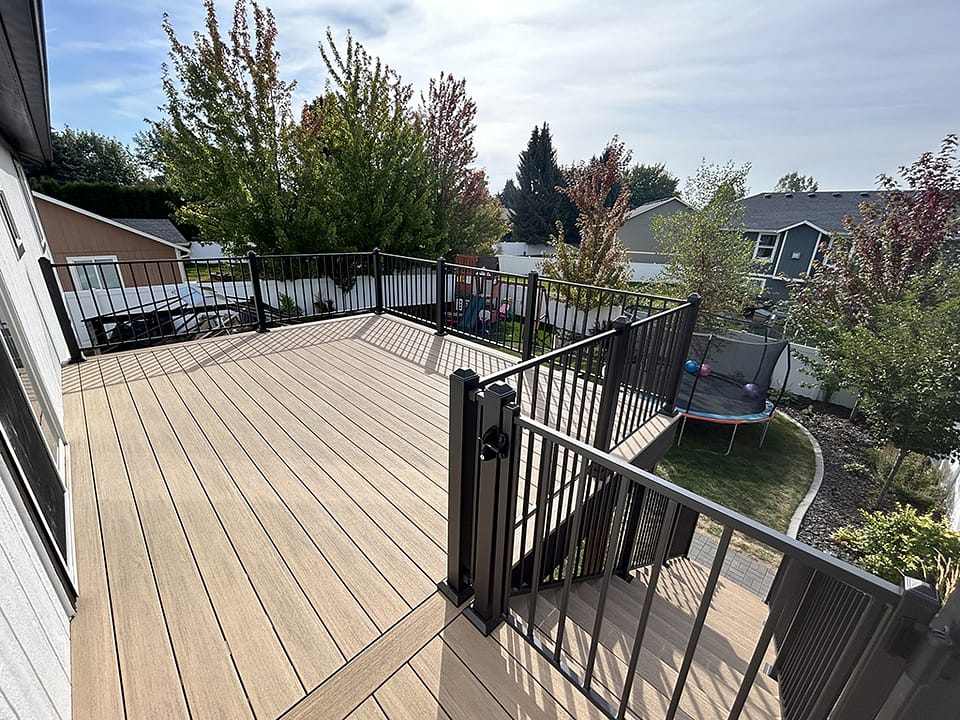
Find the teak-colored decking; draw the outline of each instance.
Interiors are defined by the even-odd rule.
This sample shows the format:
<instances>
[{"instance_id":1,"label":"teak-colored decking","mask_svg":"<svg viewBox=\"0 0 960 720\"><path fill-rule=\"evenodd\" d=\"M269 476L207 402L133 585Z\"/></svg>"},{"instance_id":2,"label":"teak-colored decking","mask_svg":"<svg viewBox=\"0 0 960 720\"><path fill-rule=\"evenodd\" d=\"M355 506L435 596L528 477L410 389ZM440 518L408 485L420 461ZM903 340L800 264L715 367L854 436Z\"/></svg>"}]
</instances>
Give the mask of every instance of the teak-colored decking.
<instances>
[{"instance_id":1,"label":"teak-colored decking","mask_svg":"<svg viewBox=\"0 0 960 720\"><path fill-rule=\"evenodd\" d=\"M434 590L445 569L448 374L461 366L486 374L512 364L510 357L391 318L366 316L97 357L64 370L64 402L70 442L80 600L71 628L74 718L166 718L599 717L603 715L511 628L503 626L486 640ZM757 635L766 610L745 591L737 610L747 635ZM679 602L672 612L690 614Z\"/></svg>"}]
</instances>

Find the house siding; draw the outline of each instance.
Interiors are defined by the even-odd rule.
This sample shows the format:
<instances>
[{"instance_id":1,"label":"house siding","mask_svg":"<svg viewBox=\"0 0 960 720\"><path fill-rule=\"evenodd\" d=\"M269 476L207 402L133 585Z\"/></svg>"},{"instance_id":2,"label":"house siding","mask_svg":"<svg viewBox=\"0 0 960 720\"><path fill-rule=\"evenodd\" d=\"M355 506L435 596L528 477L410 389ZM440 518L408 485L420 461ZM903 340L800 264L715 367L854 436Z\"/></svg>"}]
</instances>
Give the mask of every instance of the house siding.
<instances>
[{"instance_id":1,"label":"house siding","mask_svg":"<svg viewBox=\"0 0 960 720\"><path fill-rule=\"evenodd\" d=\"M45 233L49 241L54 263L65 263L69 257L116 256L119 261L165 260L177 260L178 254L176 248L148 239L140 235L90 217L38 197L36 202ZM144 265L121 266L121 272L125 287L145 286L157 283L157 268ZM61 282L67 290L72 289L72 284L67 270L63 268L59 270ZM174 268L165 266L161 269L164 275L169 275Z\"/></svg>"},{"instance_id":2,"label":"house siding","mask_svg":"<svg viewBox=\"0 0 960 720\"><path fill-rule=\"evenodd\" d=\"M0 717L37 718L70 717L69 612L58 591L59 586L40 538L30 519L9 467L0 461ZM40 272L38 259L47 254L46 242L31 210L32 197L17 171L17 162L8 147L0 142L0 186L6 198L24 250L21 257L5 225L0 225L0 302L29 368L35 389L62 437L63 409L60 365L69 355Z\"/></svg>"},{"instance_id":3,"label":"house siding","mask_svg":"<svg viewBox=\"0 0 960 720\"><path fill-rule=\"evenodd\" d=\"M813 256L817 249L820 235L819 231L807 225L800 225L789 230L785 234L774 274L781 275L791 278L799 278L807 273ZM794 253L799 254L798 258L793 258Z\"/></svg>"},{"instance_id":4,"label":"house siding","mask_svg":"<svg viewBox=\"0 0 960 720\"><path fill-rule=\"evenodd\" d=\"M635 217L628 219L619 232L620 238L627 250L632 253L654 253L654 255L645 257L642 262L661 263L666 262L666 257L659 252L660 248L652 230L652 224L653 218L671 215L677 212L689 210L687 206L676 198ZM637 256L631 256L631 261L640 262L641 258Z\"/></svg>"}]
</instances>

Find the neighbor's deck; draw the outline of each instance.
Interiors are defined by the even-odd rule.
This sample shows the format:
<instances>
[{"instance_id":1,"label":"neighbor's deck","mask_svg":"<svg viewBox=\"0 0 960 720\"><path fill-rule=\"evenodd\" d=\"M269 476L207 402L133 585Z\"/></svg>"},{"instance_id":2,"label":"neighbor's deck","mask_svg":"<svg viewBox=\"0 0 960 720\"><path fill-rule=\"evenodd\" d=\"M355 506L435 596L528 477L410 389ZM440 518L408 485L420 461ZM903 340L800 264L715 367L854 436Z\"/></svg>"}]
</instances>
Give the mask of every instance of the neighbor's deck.
<instances>
[{"instance_id":1,"label":"neighbor's deck","mask_svg":"<svg viewBox=\"0 0 960 720\"><path fill-rule=\"evenodd\" d=\"M509 357L393 319L367 316L93 358L64 371L64 396L70 441L80 601L71 629L74 718L281 717L602 717L599 712L507 626L485 640L434 591L445 567L448 374L460 366L486 373L511 364Z\"/></svg>"}]
</instances>

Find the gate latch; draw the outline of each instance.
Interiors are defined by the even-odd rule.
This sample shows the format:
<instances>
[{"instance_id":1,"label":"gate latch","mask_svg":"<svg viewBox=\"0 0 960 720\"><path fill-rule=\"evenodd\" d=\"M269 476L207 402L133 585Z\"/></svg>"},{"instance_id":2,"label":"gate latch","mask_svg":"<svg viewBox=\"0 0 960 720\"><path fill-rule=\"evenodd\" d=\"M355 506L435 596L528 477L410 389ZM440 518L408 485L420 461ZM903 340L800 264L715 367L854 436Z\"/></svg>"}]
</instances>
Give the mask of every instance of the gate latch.
<instances>
[{"instance_id":1,"label":"gate latch","mask_svg":"<svg viewBox=\"0 0 960 720\"><path fill-rule=\"evenodd\" d=\"M481 436L481 460L485 461L500 458L506 458L508 454L510 442L509 437L496 426L492 426Z\"/></svg>"}]
</instances>

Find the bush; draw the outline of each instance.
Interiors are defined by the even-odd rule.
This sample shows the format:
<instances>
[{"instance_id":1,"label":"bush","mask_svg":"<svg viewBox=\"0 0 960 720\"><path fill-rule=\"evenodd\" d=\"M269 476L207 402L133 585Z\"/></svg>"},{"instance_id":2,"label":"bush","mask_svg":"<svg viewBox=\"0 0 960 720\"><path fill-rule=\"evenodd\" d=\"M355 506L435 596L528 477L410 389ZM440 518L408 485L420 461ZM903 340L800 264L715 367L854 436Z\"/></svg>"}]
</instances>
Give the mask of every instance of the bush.
<instances>
[{"instance_id":1,"label":"bush","mask_svg":"<svg viewBox=\"0 0 960 720\"><path fill-rule=\"evenodd\" d=\"M908 575L922 579L935 585L942 585L940 575L949 568L944 568L944 559L960 558L960 534L953 531L942 521L938 521L928 514L919 514L914 507L898 505L894 512L868 512L861 510L863 524L859 527L850 526L840 529L835 536L836 541L854 551L864 569L899 585L902 575Z\"/></svg>"},{"instance_id":2,"label":"bush","mask_svg":"<svg viewBox=\"0 0 960 720\"><path fill-rule=\"evenodd\" d=\"M897 474L893 480L892 491L901 502L914 506L921 512L931 512L935 515L941 515L946 497L946 491L941 482L940 475L924 455L910 454L903 462ZM867 451L867 458L877 477L881 482L886 478L893 467L897 456L897 449L890 445L879 448L875 448Z\"/></svg>"},{"instance_id":3,"label":"bush","mask_svg":"<svg viewBox=\"0 0 960 720\"><path fill-rule=\"evenodd\" d=\"M289 295L282 293L278 297L279 303L279 310L284 316L293 317L298 317L303 315L303 310Z\"/></svg>"}]
</instances>

